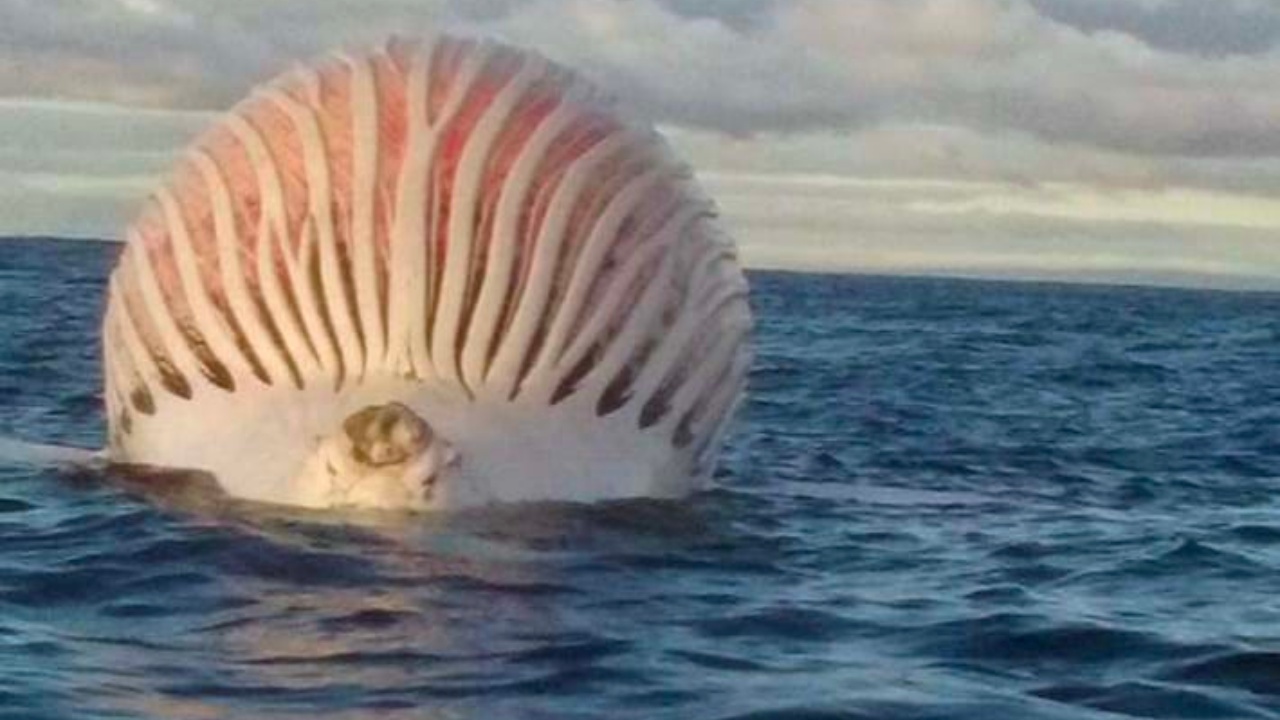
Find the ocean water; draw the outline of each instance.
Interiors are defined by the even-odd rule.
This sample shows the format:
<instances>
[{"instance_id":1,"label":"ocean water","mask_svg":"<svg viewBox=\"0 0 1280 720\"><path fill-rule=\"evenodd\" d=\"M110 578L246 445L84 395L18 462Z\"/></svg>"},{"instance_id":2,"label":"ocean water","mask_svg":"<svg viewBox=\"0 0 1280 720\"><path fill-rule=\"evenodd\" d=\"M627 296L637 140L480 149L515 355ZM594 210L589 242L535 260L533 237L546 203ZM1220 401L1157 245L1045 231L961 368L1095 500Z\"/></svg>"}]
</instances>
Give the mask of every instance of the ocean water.
<instances>
[{"instance_id":1,"label":"ocean water","mask_svg":"<svg viewBox=\"0 0 1280 720\"><path fill-rule=\"evenodd\" d=\"M724 458L717 489L685 501L509 507L451 516L344 518L249 506L164 478L132 483L103 471L38 468L0 456L0 718L388 718L724 718L1280 718L1280 295L761 273L752 276L760 348L750 399ZM95 447L103 436L95 331L114 245L11 240L0 244L0 436Z\"/></svg>"}]
</instances>

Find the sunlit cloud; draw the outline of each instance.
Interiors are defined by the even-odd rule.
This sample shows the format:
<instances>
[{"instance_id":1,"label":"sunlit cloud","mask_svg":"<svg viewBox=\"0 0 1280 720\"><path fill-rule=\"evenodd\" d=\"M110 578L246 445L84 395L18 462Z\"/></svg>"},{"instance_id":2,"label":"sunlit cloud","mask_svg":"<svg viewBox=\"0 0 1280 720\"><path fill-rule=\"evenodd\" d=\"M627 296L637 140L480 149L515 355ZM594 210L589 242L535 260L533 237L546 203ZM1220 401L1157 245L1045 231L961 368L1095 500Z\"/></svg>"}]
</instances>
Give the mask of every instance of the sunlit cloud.
<instances>
[{"instance_id":1,"label":"sunlit cloud","mask_svg":"<svg viewBox=\"0 0 1280 720\"><path fill-rule=\"evenodd\" d=\"M1095 188L1058 184L1051 184L1032 189L1005 188L995 192L987 191L965 199L913 201L906 206L910 211L951 215L988 214L998 216L1018 214L1066 219L1078 222L1111 221L1260 229L1280 229L1280 199L1173 188L1156 191L1132 190L1099 190Z\"/></svg>"}]
</instances>

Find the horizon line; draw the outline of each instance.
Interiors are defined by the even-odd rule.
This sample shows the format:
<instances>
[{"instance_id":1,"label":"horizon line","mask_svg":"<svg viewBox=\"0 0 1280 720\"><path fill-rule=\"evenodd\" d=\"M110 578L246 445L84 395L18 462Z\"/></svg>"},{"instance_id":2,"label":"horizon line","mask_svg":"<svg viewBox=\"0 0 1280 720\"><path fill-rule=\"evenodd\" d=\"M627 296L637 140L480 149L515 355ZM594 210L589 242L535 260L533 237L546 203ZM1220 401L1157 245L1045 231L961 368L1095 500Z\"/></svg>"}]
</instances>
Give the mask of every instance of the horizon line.
<instances>
[{"instance_id":1,"label":"horizon line","mask_svg":"<svg viewBox=\"0 0 1280 720\"><path fill-rule=\"evenodd\" d=\"M754 264L743 261L746 271L832 276L1010 283L1181 290L1259 294L1280 293L1280 277L1231 273L1160 271L1134 270L1132 276L1124 275L1122 271L1070 270L1038 270L1031 268L998 268L913 267L871 266L867 267L795 264ZM87 236L65 236L38 234L0 235L0 242L55 242L124 245L124 239Z\"/></svg>"}]
</instances>

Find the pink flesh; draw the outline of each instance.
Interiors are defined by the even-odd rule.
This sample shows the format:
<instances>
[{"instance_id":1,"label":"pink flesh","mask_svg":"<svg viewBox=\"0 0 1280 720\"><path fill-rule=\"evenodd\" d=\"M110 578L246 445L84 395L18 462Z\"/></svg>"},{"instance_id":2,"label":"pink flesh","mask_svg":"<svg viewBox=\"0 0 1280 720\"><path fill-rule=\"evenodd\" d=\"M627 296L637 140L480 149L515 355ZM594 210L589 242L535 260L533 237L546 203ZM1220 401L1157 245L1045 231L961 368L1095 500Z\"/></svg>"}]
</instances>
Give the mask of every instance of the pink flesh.
<instances>
[{"instance_id":1,"label":"pink flesh","mask_svg":"<svg viewBox=\"0 0 1280 720\"><path fill-rule=\"evenodd\" d=\"M349 248L352 219L352 158L351 69L339 60L329 60L317 68L320 90L318 104L312 102L300 76L291 73L272 85L316 111L327 151L331 187L330 210L339 249ZM381 268L385 265L399 173L405 152L408 117L405 91L412 50L392 44L387 51L371 55L379 109L378 189L374 206L374 236ZM432 219L437 239L436 258L448 252L449 238L445 236L455 169L470 133L497 93L508 83L516 67L515 51L505 49L491 56L446 131L432 164L434 189L441 199ZM490 238L485 233L508 171L538 125L559 104L568 85L562 70L546 74L524 97L492 146L478 202L477 222L481 225L479 254L483 256ZM247 151L227 127L218 124L196 142L220 167L231 192L240 246L241 263L249 288L262 303L255 272L258 248L270 247L257 237L262 202ZM268 99L254 96L233 110L260 131L280 171L288 220L287 245L296 253L308 205L302 143L288 116ZM576 121L555 141L526 200L519 236L527 246L535 237L551 193L567 167L607 136L619 130L621 124L596 106L583 105ZM217 255L209 190L193 162L184 158L168 185L178 202L200 266L201 276L217 309L229 316ZM163 292L179 324L192 329L196 325L182 287L170 238L159 203L149 199L133 227L152 259ZM609 164L574 212L570 244L581 243L610 194L635 172L636 158L624 155ZM471 42L447 39L437 45L428 87L428 116L434 120L445 103L466 54L476 50ZM617 242L624 245L631 236L651 231L668 215L675 193L669 188L644 202L637 221L627 223ZM282 258L276 253L276 271L287 284ZM144 336L155 332L143 323Z\"/></svg>"}]
</instances>

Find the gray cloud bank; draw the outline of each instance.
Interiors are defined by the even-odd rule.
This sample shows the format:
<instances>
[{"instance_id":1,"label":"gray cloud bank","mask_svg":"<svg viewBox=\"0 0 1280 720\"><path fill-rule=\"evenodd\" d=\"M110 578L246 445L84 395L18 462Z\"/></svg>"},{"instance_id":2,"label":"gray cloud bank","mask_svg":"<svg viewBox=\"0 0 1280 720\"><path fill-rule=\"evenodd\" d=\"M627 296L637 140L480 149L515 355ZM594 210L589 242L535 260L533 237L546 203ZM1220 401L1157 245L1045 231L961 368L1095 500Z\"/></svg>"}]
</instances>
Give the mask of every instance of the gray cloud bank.
<instances>
[{"instance_id":1,"label":"gray cloud bank","mask_svg":"<svg viewBox=\"0 0 1280 720\"><path fill-rule=\"evenodd\" d=\"M1267 0L468 0L464 2L396 0L221 0L0 0L0 95L83 98L152 106L222 108L292 60L343 43L363 43L393 32L413 34L444 26L498 35L584 68L654 120L737 134L845 130L909 123L957 126L983 133L1023 133L1044 141L1156 156L1280 157L1280 3Z\"/></svg>"}]
</instances>

